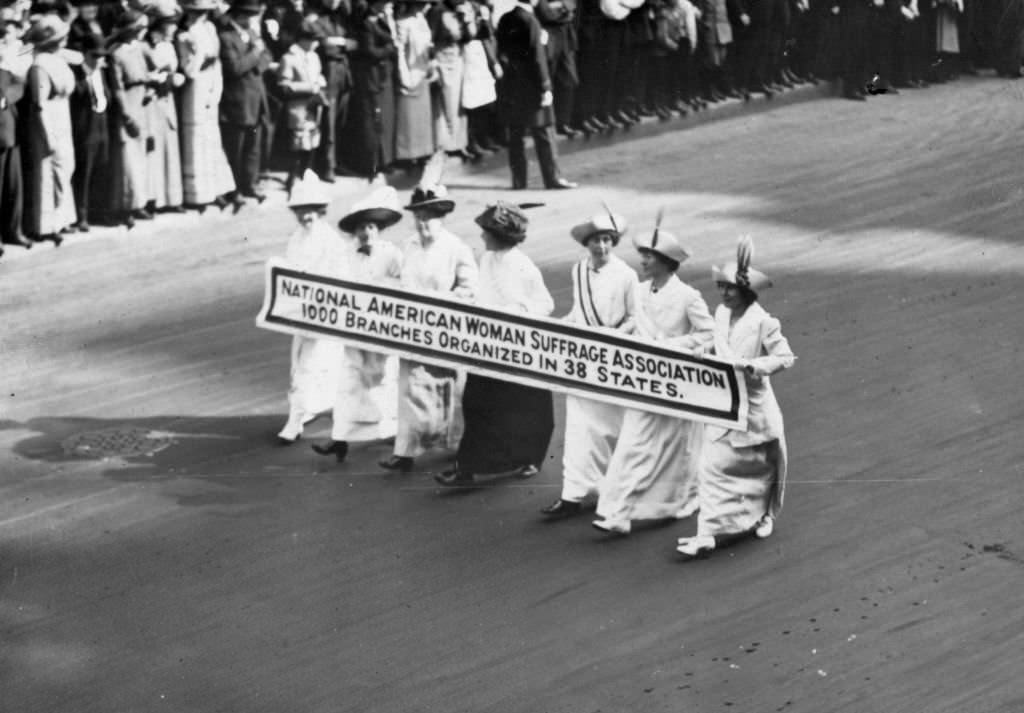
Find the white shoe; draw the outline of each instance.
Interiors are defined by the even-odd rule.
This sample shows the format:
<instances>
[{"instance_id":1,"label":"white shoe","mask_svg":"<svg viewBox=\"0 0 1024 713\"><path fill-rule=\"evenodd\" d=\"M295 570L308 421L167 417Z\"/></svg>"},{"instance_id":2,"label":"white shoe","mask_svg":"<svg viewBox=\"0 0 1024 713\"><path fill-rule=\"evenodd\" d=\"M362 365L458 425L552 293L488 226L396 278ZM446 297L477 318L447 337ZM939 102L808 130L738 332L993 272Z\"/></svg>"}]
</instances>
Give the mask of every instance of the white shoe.
<instances>
[{"instance_id":1,"label":"white shoe","mask_svg":"<svg viewBox=\"0 0 1024 713\"><path fill-rule=\"evenodd\" d=\"M675 514L675 519L684 519L690 517L699 512L700 508L699 500L693 498Z\"/></svg>"},{"instance_id":2,"label":"white shoe","mask_svg":"<svg viewBox=\"0 0 1024 713\"><path fill-rule=\"evenodd\" d=\"M596 529L606 533L621 535L628 535L631 530L631 524L628 520L620 521L616 521L604 519L600 519L592 522L592 526Z\"/></svg>"},{"instance_id":3,"label":"white shoe","mask_svg":"<svg viewBox=\"0 0 1024 713\"><path fill-rule=\"evenodd\" d=\"M317 414L299 413L292 413L282 430L278 433L278 437L281 441L288 442L295 442L301 437L305 425L316 419Z\"/></svg>"},{"instance_id":4,"label":"white shoe","mask_svg":"<svg viewBox=\"0 0 1024 713\"><path fill-rule=\"evenodd\" d=\"M711 553L715 548L715 539L711 536L698 536L689 538L680 538L676 552L692 557L705 556Z\"/></svg>"},{"instance_id":5,"label":"white shoe","mask_svg":"<svg viewBox=\"0 0 1024 713\"><path fill-rule=\"evenodd\" d=\"M754 530L755 537L759 539L764 539L770 536L774 530L774 518L769 515L765 515L755 527Z\"/></svg>"}]
</instances>

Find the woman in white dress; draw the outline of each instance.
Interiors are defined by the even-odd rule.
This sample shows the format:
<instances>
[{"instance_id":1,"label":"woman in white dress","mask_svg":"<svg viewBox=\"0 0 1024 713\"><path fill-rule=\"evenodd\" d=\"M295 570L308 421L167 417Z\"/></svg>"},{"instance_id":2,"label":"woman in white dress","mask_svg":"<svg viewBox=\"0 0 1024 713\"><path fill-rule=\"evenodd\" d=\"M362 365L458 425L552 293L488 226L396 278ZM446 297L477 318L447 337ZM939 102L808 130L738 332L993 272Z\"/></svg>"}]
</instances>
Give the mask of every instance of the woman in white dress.
<instances>
[{"instance_id":1,"label":"woman in white dress","mask_svg":"<svg viewBox=\"0 0 1024 713\"><path fill-rule=\"evenodd\" d=\"M183 201L182 172L178 126L178 114L175 101L174 91L184 84L185 78L179 71L179 62L172 40L177 27L178 15L154 16L148 35L149 45L146 57L148 68L154 75L151 100L146 107L150 144L147 154L150 206L154 209L168 209L181 212Z\"/></svg>"},{"instance_id":2,"label":"woman in white dress","mask_svg":"<svg viewBox=\"0 0 1024 713\"><path fill-rule=\"evenodd\" d=\"M213 203L222 209L229 204L227 197L235 191L234 179L222 145L219 121L219 106L223 89L223 77L220 60L220 42L216 28L209 18L209 13L219 8L216 0L185 0L183 7L185 16L176 38L176 45L181 71L187 79L181 90L180 124L184 203L204 211L207 205Z\"/></svg>"},{"instance_id":3,"label":"woman in white dress","mask_svg":"<svg viewBox=\"0 0 1024 713\"><path fill-rule=\"evenodd\" d=\"M543 465L554 427L552 395L550 391L470 373L467 377L462 403L466 427L457 451L455 467L434 477L441 485L453 487L473 486L477 474L512 474L522 479L535 475ZM518 246L526 237L527 219L520 206L498 202L476 218L486 250L480 261L480 281L476 299L476 304L510 312L546 316L554 310L554 302L544 283L540 270Z\"/></svg>"},{"instance_id":4,"label":"woman in white dress","mask_svg":"<svg viewBox=\"0 0 1024 713\"><path fill-rule=\"evenodd\" d=\"M478 282L477 266L471 248L443 226L443 218L454 209L454 201L450 199L444 186L436 183L417 186L406 209L412 211L415 219L417 231L404 245L401 288L412 292L440 294L466 300L474 298ZM454 370L427 365L403 359L399 368L399 392L398 427L393 456L379 464L387 470L410 471L414 464L414 459L434 447L453 449L460 441L462 419L460 405L463 377Z\"/></svg>"},{"instance_id":5,"label":"woman in white dress","mask_svg":"<svg viewBox=\"0 0 1024 713\"><path fill-rule=\"evenodd\" d=\"M577 325L629 334L635 329L637 273L611 251L628 229L624 216L608 212L596 215L586 222L575 226L571 232L572 237L587 249L587 255L572 267L573 306L565 320ZM563 483L560 497L540 512L548 519L559 519L584 513L584 499L597 495L599 482L607 470L622 424L624 408L614 404L570 394L566 396L566 413L563 462Z\"/></svg>"},{"instance_id":6,"label":"woman in white dress","mask_svg":"<svg viewBox=\"0 0 1024 713\"><path fill-rule=\"evenodd\" d=\"M280 445L291 445L301 437L305 425L332 405L337 389L337 381L344 346L333 340L295 335L292 340L288 420L278 435ZM289 199L289 204L299 224L299 228L290 236L286 254L288 267L305 272L323 273L326 266L333 266L336 278L345 276L343 267L338 260L341 238L324 220L329 199L318 178L312 171L308 171L304 179L295 185Z\"/></svg>"},{"instance_id":7,"label":"woman in white dress","mask_svg":"<svg viewBox=\"0 0 1024 713\"><path fill-rule=\"evenodd\" d=\"M416 161L431 156L436 150L433 120L432 85L437 79L437 69L432 59L433 48L431 28L424 14L430 0L404 0L398 4L399 16L396 21L397 35L397 67L398 81L396 103L396 140L395 159L402 161Z\"/></svg>"},{"instance_id":8,"label":"woman in white dress","mask_svg":"<svg viewBox=\"0 0 1024 713\"><path fill-rule=\"evenodd\" d=\"M397 357L354 346L346 346L332 416L331 441L325 445L314 445L313 449L322 455L334 454L339 462L346 459L351 441L369 441L393 437L396 433L397 373ZM354 204L351 211L339 221L338 228L354 238L346 240L341 258L350 279L378 286L397 287L400 283L402 256L400 249L390 241L380 237L381 233L401 220L397 191L391 186L381 186L374 189L369 196Z\"/></svg>"},{"instance_id":9,"label":"woman in white dress","mask_svg":"<svg viewBox=\"0 0 1024 713\"><path fill-rule=\"evenodd\" d=\"M626 409L618 442L600 487L595 528L604 532L622 535L630 533L632 520L653 520L687 517L696 509L696 460L703 432L701 425L681 418L634 409ZM636 241L647 280L639 285L635 335L687 354L702 353L712 340L713 320L699 291L679 280L675 273L690 254L673 235L656 227L651 237Z\"/></svg>"},{"instance_id":10,"label":"woman in white dress","mask_svg":"<svg viewBox=\"0 0 1024 713\"><path fill-rule=\"evenodd\" d=\"M701 461L699 492L700 511L696 537L679 538L677 551L686 556L706 555L715 549L751 535L762 539L772 534L775 520L782 506L787 467L787 454L782 415L768 376L792 366L796 358L781 331L780 323L758 303L758 291L772 284L765 274L751 267L753 244L749 238L742 238L738 247L737 261L711 270L723 298L715 313L713 352L716 358L734 363L743 369L749 403L747 431L707 426Z\"/></svg>"}]
</instances>

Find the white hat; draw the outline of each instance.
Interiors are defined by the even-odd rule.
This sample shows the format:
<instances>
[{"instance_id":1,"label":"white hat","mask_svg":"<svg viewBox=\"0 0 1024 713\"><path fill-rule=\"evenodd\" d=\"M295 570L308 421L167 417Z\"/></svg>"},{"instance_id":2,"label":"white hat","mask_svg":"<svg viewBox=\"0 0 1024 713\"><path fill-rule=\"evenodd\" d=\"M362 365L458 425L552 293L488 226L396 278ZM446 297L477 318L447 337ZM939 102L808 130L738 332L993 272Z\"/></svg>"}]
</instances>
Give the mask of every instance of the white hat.
<instances>
[{"instance_id":1,"label":"white hat","mask_svg":"<svg viewBox=\"0 0 1024 713\"><path fill-rule=\"evenodd\" d=\"M715 281L738 285L754 291L772 286L772 280L764 273L750 267L753 255L753 244L751 236L741 236L737 248L737 260L726 264L720 268L716 266L712 266L712 276Z\"/></svg>"},{"instance_id":2,"label":"white hat","mask_svg":"<svg viewBox=\"0 0 1024 713\"><path fill-rule=\"evenodd\" d=\"M587 239L595 234L606 233L612 233L616 244L619 238L627 232L628 226L624 216L616 213L604 212L595 214L586 222L574 226L571 230L572 237L581 244L586 244Z\"/></svg>"},{"instance_id":3,"label":"white hat","mask_svg":"<svg viewBox=\"0 0 1024 713\"><path fill-rule=\"evenodd\" d=\"M288 207L293 208L305 206L326 206L330 200L319 177L311 170L307 169L301 180L294 184L289 195Z\"/></svg>"},{"instance_id":4,"label":"white hat","mask_svg":"<svg viewBox=\"0 0 1024 713\"><path fill-rule=\"evenodd\" d=\"M633 242L637 250L642 251L647 250L680 264L687 260L692 255L673 234L656 227L652 234L648 237L634 238Z\"/></svg>"},{"instance_id":5,"label":"white hat","mask_svg":"<svg viewBox=\"0 0 1024 713\"><path fill-rule=\"evenodd\" d=\"M353 205L351 211L339 221L338 226L342 231L353 234L361 223L372 222L378 225L379 230L389 227L401 220L402 216L398 194L394 187L387 185L377 186L368 196Z\"/></svg>"}]
</instances>

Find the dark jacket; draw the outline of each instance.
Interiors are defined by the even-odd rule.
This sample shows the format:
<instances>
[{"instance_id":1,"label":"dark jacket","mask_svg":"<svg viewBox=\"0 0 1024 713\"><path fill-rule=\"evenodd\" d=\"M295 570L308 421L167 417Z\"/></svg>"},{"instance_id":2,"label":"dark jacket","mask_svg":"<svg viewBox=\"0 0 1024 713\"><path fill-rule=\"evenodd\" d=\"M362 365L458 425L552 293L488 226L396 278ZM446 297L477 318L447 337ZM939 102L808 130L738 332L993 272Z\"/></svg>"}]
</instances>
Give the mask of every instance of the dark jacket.
<instances>
[{"instance_id":1,"label":"dark jacket","mask_svg":"<svg viewBox=\"0 0 1024 713\"><path fill-rule=\"evenodd\" d=\"M395 42L385 21L381 16L368 16L356 24L355 37L359 47L351 53L352 73L357 86L365 94L377 94L383 91L393 92L393 76L396 70L397 52Z\"/></svg>"},{"instance_id":2,"label":"dark jacket","mask_svg":"<svg viewBox=\"0 0 1024 713\"><path fill-rule=\"evenodd\" d=\"M0 69L0 149L5 149L18 145L18 139L16 130L17 122L17 112L16 105L23 96L25 87L24 82L8 70Z\"/></svg>"},{"instance_id":3,"label":"dark jacket","mask_svg":"<svg viewBox=\"0 0 1024 713\"><path fill-rule=\"evenodd\" d=\"M497 54L504 73L497 86L499 112L510 125L524 125L530 127L548 126L553 123L553 110L551 106L541 108L541 98L543 93L552 89L545 47L541 40L542 28L534 14L519 4L501 17L496 32Z\"/></svg>"},{"instance_id":4,"label":"dark jacket","mask_svg":"<svg viewBox=\"0 0 1024 713\"><path fill-rule=\"evenodd\" d=\"M75 88L69 99L73 138L76 145L108 143L108 118L107 111L100 113L94 111L92 105L92 93L86 77L83 65L73 65L72 69L76 82ZM108 72L100 70L100 76L102 81L109 110L113 97L113 93L108 82Z\"/></svg>"},{"instance_id":5,"label":"dark jacket","mask_svg":"<svg viewBox=\"0 0 1024 713\"><path fill-rule=\"evenodd\" d=\"M220 55L223 69L224 88L220 106L220 119L222 123L244 126L253 126L262 122L269 113L263 73L271 62L271 55L262 44L255 44L253 36L249 33L248 41L244 41L238 30L229 23L219 34L221 45Z\"/></svg>"}]
</instances>

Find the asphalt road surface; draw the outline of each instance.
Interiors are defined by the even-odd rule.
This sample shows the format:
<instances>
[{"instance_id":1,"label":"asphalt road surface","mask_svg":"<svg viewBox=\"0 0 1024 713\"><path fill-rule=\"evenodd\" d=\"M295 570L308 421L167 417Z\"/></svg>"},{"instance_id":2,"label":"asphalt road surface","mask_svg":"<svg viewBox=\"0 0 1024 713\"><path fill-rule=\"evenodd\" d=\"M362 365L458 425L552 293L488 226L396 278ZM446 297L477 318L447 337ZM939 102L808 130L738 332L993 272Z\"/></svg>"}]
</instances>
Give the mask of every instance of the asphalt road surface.
<instances>
[{"instance_id":1,"label":"asphalt road surface","mask_svg":"<svg viewBox=\"0 0 1024 713\"><path fill-rule=\"evenodd\" d=\"M607 201L643 232L664 205L666 222L696 253L680 274L717 304L709 265L732 259L739 234L755 236L757 265L776 279L761 301L781 322L800 361L774 381L787 423L792 477L776 535L688 563L675 560L674 540L695 530L692 520L636 530L629 538L606 540L580 520L543 524L537 510L559 494L561 426L540 476L462 492L439 492L431 475L446 464L443 453L422 460L413 474L383 474L374 463L389 452L385 442L359 447L341 467L300 445L278 449L273 438L284 419L289 347L287 337L255 328L265 258L281 253L294 221L279 198L233 216L190 216L126 234L70 239L58 250L39 248L0 262L0 710L117 713L388 713L605 713L719 711L731 713L1014 713L1024 710L1024 550L1023 311L1024 84L984 78L858 103L823 98L694 127L564 147L564 171L585 186L577 191L511 193L502 161L447 178L459 205L449 225L480 251L472 217L493 198L541 199L525 249L538 262L563 314L570 305L568 267L581 254L567 230ZM329 212L336 218L362 189L348 182ZM306 436L326 437L330 419L322 418ZM617 252L635 265L638 259L625 239ZM408 219L390 233L398 240L413 230Z\"/></svg>"}]
</instances>

